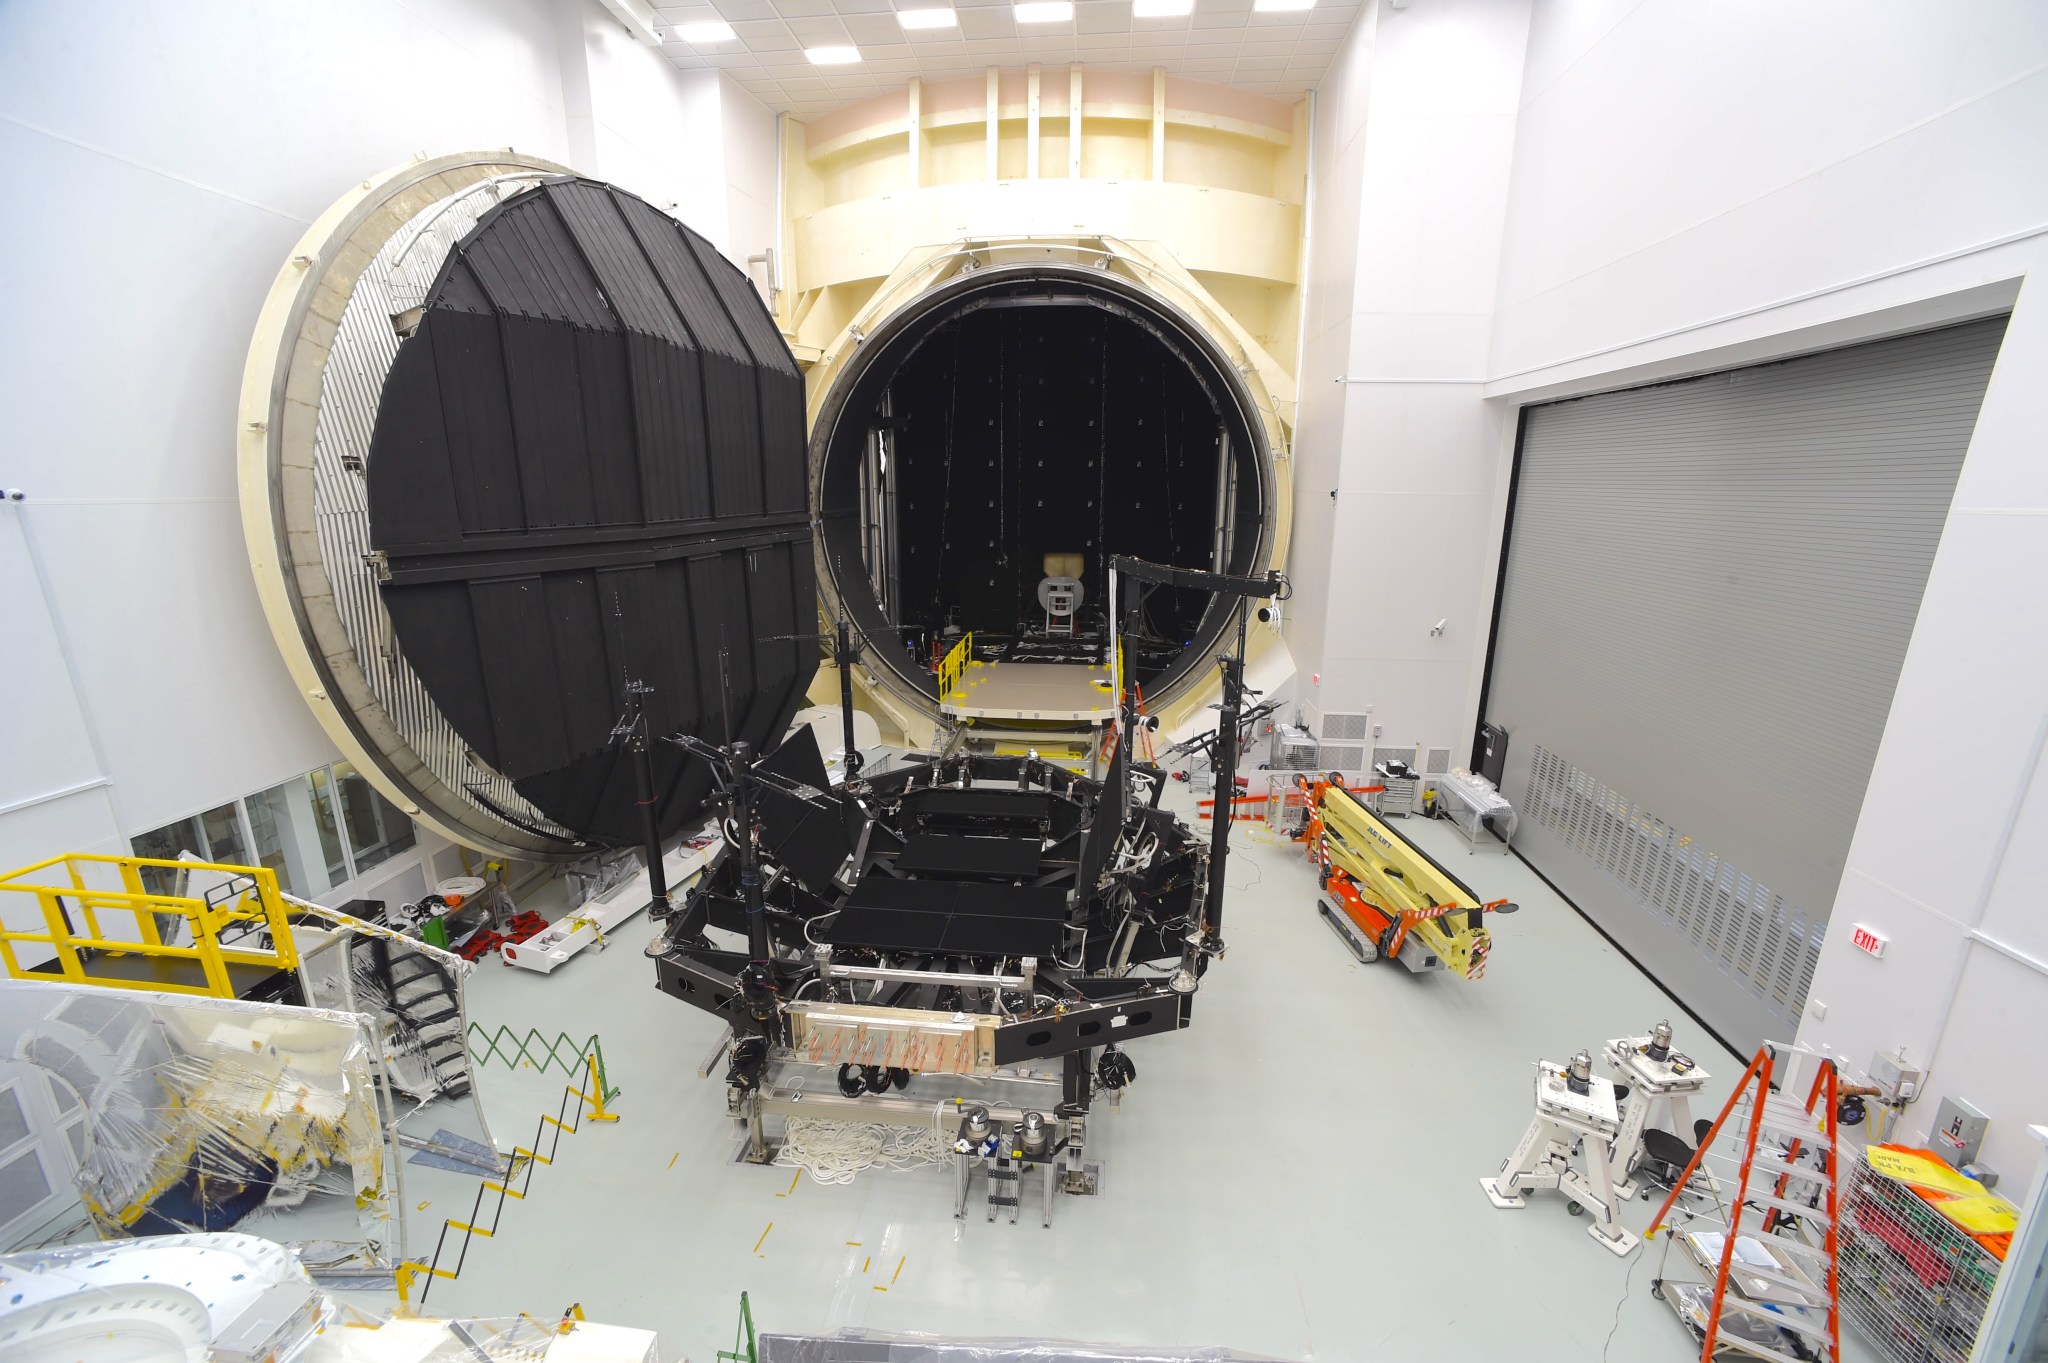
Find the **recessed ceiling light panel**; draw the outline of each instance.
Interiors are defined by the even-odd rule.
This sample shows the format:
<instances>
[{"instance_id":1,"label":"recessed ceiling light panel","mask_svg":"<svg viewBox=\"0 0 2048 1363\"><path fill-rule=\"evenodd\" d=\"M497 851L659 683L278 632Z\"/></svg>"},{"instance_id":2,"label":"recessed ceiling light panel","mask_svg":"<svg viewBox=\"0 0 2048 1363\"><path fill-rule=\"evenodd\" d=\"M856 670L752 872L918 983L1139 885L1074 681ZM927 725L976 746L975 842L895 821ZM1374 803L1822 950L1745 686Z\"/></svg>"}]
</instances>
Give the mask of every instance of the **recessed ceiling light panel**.
<instances>
[{"instance_id":1,"label":"recessed ceiling light panel","mask_svg":"<svg viewBox=\"0 0 2048 1363\"><path fill-rule=\"evenodd\" d=\"M1194 8L1193 0L1133 0L1132 14L1136 18L1155 18L1188 16Z\"/></svg>"},{"instance_id":2,"label":"recessed ceiling light panel","mask_svg":"<svg viewBox=\"0 0 2048 1363\"><path fill-rule=\"evenodd\" d=\"M1014 6L1014 20L1020 24L1041 24L1065 22L1073 19L1074 7L1070 0L1027 0Z\"/></svg>"},{"instance_id":3,"label":"recessed ceiling light panel","mask_svg":"<svg viewBox=\"0 0 2048 1363\"><path fill-rule=\"evenodd\" d=\"M706 45L733 41L736 36L734 29L727 22L715 20L674 25L670 32L678 39L693 45Z\"/></svg>"},{"instance_id":4,"label":"recessed ceiling light panel","mask_svg":"<svg viewBox=\"0 0 2048 1363\"><path fill-rule=\"evenodd\" d=\"M957 13L951 8L925 8L897 11L897 17L903 30L923 30L951 28L958 25Z\"/></svg>"},{"instance_id":5,"label":"recessed ceiling light panel","mask_svg":"<svg viewBox=\"0 0 2048 1363\"><path fill-rule=\"evenodd\" d=\"M1315 0L1254 0L1253 10L1260 12L1294 12L1310 10L1314 7Z\"/></svg>"},{"instance_id":6,"label":"recessed ceiling light panel","mask_svg":"<svg viewBox=\"0 0 2048 1363\"><path fill-rule=\"evenodd\" d=\"M805 50L806 57L812 64L822 66L853 64L862 60L859 51L855 46L835 45L810 48Z\"/></svg>"}]
</instances>

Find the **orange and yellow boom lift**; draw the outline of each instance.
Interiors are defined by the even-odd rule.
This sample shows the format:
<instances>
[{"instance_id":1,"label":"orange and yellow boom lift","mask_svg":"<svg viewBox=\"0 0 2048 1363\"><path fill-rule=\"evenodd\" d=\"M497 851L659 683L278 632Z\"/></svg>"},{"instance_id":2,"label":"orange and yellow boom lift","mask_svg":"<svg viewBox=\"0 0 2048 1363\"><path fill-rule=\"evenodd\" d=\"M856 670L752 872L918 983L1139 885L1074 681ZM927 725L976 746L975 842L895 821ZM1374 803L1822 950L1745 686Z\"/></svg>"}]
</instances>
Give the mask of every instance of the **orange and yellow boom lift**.
<instances>
[{"instance_id":1,"label":"orange and yellow boom lift","mask_svg":"<svg viewBox=\"0 0 2048 1363\"><path fill-rule=\"evenodd\" d=\"M1513 912L1517 906L1507 900L1485 901L1370 809L1335 773L1321 779L1297 778L1308 793L1308 819L1303 837L1325 893L1318 901L1319 913L1362 963L1382 958L1397 960L1412 972L1445 969L1474 981L1482 976L1492 946L1484 915Z\"/></svg>"}]
</instances>

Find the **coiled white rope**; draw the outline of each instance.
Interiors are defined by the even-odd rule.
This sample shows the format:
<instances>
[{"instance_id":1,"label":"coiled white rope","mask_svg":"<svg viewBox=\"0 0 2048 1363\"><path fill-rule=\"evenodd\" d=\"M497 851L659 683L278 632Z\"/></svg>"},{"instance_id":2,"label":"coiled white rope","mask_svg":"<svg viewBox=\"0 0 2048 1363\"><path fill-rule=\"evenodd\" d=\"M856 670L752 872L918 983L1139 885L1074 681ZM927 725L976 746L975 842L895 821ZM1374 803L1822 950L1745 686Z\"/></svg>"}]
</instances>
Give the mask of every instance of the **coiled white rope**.
<instances>
[{"instance_id":1,"label":"coiled white rope","mask_svg":"<svg viewBox=\"0 0 2048 1363\"><path fill-rule=\"evenodd\" d=\"M775 1164L802 1168L815 1181L828 1184L850 1184L861 1171L877 1166L905 1170L947 1163L953 1156L952 1144L934 1127L898 1127L821 1119L789 1118L784 1142L776 1157Z\"/></svg>"}]
</instances>

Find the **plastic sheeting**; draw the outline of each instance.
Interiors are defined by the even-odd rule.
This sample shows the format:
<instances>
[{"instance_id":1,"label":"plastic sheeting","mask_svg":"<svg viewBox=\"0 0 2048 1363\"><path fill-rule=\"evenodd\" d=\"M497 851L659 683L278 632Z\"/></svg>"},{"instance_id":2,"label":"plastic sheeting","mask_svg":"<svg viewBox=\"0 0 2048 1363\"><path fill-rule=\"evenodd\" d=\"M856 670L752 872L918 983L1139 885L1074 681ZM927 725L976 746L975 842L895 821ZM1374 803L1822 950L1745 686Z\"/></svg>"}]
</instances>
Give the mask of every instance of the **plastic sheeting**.
<instances>
[{"instance_id":1,"label":"plastic sheeting","mask_svg":"<svg viewBox=\"0 0 2048 1363\"><path fill-rule=\"evenodd\" d=\"M757 1341L759 1363L1283 1363L1267 1356L1248 1355L1221 1348L1095 1345L1039 1339L949 1339L917 1334L893 1334L848 1329L832 1337L764 1333Z\"/></svg>"},{"instance_id":2,"label":"plastic sheeting","mask_svg":"<svg viewBox=\"0 0 2048 1363\"><path fill-rule=\"evenodd\" d=\"M6 1054L53 1072L75 1088L88 1110L88 1140L77 1179L84 1204L103 1234L113 1236L222 1231L265 1208L327 1202L333 1215L302 1220L334 1229L335 1238L307 1251L309 1267L371 1267L400 1252L400 1202L373 1076L371 1019L356 1014L288 1006L49 983L0 981L0 1038Z\"/></svg>"},{"instance_id":3,"label":"plastic sheeting","mask_svg":"<svg viewBox=\"0 0 2048 1363\"><path fill-rule=\"evenodd\" d=\"M0 1280L9 1286L0 1304L0 1341L8 1341L7 1357L27 1360L124 1357L221 1363L290 1363L303 1356L334 1313L332 1303L312 1285L294 1253L276 1244L248 1235L202 1234L93 1243L0 1258Z\"/></svg>"}]
</instances>

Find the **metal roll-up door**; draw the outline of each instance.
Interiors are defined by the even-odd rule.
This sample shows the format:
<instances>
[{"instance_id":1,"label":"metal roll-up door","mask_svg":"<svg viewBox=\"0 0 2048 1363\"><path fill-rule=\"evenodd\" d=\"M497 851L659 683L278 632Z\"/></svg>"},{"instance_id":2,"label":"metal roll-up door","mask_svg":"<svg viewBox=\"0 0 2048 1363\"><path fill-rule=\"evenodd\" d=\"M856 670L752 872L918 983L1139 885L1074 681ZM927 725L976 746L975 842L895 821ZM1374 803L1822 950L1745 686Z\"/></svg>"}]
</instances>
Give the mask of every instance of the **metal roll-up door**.
<instances>
[{"instance_id":1,"label":"metal roll-up door","mask_svg":"<svg viewBox=\"0 0 2048 1363\"><path fill-rule=\"evenodd\" d=\"M1686 381L1533 407L1525 413L1484 716L1511 735L1503 787L1520 814L1516 845L1526 858L1691 1010L1738 1049L1791 1035L1797 1024L1937 543L2006 321L1998 318Z\"/></svg>"}]
</instances>

